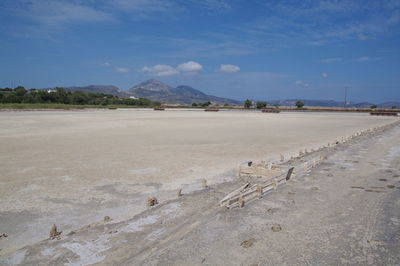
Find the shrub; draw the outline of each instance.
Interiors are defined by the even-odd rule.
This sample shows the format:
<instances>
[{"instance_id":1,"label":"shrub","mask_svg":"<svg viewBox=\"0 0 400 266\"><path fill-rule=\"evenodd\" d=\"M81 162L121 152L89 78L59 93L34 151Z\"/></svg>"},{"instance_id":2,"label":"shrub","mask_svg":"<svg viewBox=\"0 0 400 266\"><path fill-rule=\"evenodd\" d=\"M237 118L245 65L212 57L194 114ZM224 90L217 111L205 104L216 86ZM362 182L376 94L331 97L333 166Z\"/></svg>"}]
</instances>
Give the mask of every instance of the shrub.
<instances>
[{"instance_id":1,"label":"shrub","mask_svg":"<svg viewBox=\"0 0 400 266\"><path fill-rule=\"evenodd\" d=\"M265 108L267 106L267 102L261 101L262 102L257 102L256 105L257 110L258 109Z\"/></svg>"},{"instance_id":2,"label":"shrub","mask_svg":"<svg viewBox=\"0 0 400 266\"><path fill-rule=\"evenodd\" d=\"M297 108L301 108L305 105L304 104L302 101L298 100L298 102L297 100L295 104Z\"/></svg>"},{"instance_id":3,"label":"shrub","mask_svg":"<svg viewBox=\"0 0 400 266\"><path fill-rule=\"evenodd\" d=\"M250 108L252 106L252 102L248 99L244 102L244 108Z\"/></svg>"}]
</instances>

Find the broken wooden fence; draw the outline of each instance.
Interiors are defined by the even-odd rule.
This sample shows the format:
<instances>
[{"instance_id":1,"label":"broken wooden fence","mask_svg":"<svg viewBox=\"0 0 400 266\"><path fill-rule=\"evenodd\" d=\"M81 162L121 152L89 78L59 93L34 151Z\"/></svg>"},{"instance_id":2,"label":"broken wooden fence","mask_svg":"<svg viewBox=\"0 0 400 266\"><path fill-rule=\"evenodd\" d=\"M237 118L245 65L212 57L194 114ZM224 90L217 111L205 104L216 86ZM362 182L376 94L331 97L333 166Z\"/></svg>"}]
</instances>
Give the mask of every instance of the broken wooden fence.
<instances>
[{"instance_id":1,"label":"broken wooden fence","mask_svg":"<svg viewBox=\"0 0 400 266\"><path fill-rule=\"evenodd\" d=\"M256 184L251 185L249 182L234 191L230 193L220 201L220 205L229 208L238 207L242 207L245 201L249 201L258 197L262 197L263 194L267 193L272 190L277 189L280 184L286 183L286 181L290 179L294 169L292 166L287 172L263 182Z\"/></svg>"},{"instance_id":2,"label":"broken wooden fence","mask_svg":"<svg viewBox=\"0 0 400 266\"><path fill-rule=\"evenodd\" d=\"M275 190L281 185L285 184L291 177L294 172L294 167L290 167L285 172L263 181L252 184L249 181L237 189L231 192L227 195L219 202L221 206L229 208L239 207L243 207L246 202L253 200L257 198L261 198L265 194L271 191ZM296 171L296 175L302 175L307 173L313 168L317 166L326 157L321 155L321 156L315 158L310 161L307 161L297 166L298 170ZM253 171L250 171L251 167L251 163L249 167L239 167L239 176L241 176L241 171L245 170L245 175L259 175L264 171L260 171L259 167Z\"/></svg>"}]
</instances>

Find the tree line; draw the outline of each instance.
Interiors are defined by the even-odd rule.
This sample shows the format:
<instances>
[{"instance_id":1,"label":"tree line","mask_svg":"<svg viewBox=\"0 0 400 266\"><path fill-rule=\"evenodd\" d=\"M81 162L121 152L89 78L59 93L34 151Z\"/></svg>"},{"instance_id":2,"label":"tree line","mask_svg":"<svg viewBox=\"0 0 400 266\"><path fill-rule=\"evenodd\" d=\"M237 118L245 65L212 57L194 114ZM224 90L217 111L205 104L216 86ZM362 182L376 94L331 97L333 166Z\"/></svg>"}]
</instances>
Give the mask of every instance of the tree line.
<instances>
[{"instance_id":1,"label":"tree line","mask_svg":"<svg viewBox=\"0 0 400 266\"><path fill-rule=\"evenodd\" d=\"M9 88L0 88L0 103L29 103L33 104L38 103L52 103L63 104L86 105L121 105L144 106L158 106L162 103L142 98L137 99L125 98L120 98L111 94L95 93L83 92L77 91L71 92L67 91L63 88L58 87L53 90L42 90L34 89L26 90L23 86L19 86L13 89Z\"/></svg>"},{"instance_id":2,"label":"tree line","mask_svg":"<svg viewBox=\"0 0 400 266\"><path fill-rule=\"evenodd\" d=\"M267 102L263 101L258 101L255 106L258 110L259 109L267 108L268 104ZM248 99L246 99L243 104L244 108L248 109L252 107L253 105L252 101ZM280 104L276 103L275 102L272 106L276 108L279 108ZM297 105L299 103L296 103L296 106L299 108L301 108L304 104L300 107Z\"/></svg>"}]
</instances>

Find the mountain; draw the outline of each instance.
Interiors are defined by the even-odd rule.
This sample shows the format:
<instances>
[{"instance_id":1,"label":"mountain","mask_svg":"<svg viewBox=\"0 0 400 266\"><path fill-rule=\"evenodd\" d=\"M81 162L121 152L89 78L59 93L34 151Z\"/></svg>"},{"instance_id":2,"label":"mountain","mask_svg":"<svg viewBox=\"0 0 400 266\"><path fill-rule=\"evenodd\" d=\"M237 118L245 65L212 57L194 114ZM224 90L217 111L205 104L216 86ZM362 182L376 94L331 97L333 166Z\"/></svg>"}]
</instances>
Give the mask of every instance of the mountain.
<instances>
[{"instance_id":1,"label":"mountain","mask_svg":"<svg viewBox=\"0 0 400 266\"><path fill-rule=\"evenodd\" d=\"M209 101L213 103L222 104L241 104L241 102L235 100L209 95L206 94L189 86L181 85L175 88L171 87L166 84L154 79L150 79L133 87L128 90L128 93L136 97L141 98L146 98L151 100L169 103L189 104Z\"/></svg>"},{"instance_id":2,"label":"mountain","mask_svg":"<svg viewBox=\"0 0 400 266\"><path fill-rule=\"evenodd\" d=\"M269 101L268 103L272 105L273 104L278 104L282 106L294 106L296 102L296 101L300 100L301 101L306 105L304 106L325 107L343 107L344 105L344 101L324 100L317 100L297 99L292 99L288 100L277 100ZM346 107L351 108L369 108L374 103L364 102L359 103L353 102L347 102Z\"/></svg>"},{"instance_id":3,"label":"mountain","mask_svg":"<svg viewBox=\"0 0 400 266\"><path fill-rule=\"evenodd\" d=\"M129 94L124 91L121 91L118 87L110 85L92 85L88 86L78 86L66 87L65 90L73 92L74 91L88 92L91 93L100 93L109 94L123 98L126 98L130 96Z\"/></svg>"},{"instance_id":4,"label":"mountain","mask_svg":"<svg viewBox=\"0 0 400 266\"><path fill-rule=\"evenodd\" d=\"M187 104L189 105L195 102L197 103L209 101L218 104L241 105L241 101L218 97L206 94L187 85L180 85L175 88L155 79L151 79L134 86L127 91L121 90L115 86L110 85L108 86L100 85L80 86L66 87L66 91L77 91L110 94L123 98L134 96L138 98L146 98L151 100L169 103ZM305 106L326 107L344 107L344 101L324 100L290 99L286 100L272 100L268 101L268 105L278 104L282 106L294 106L296 101L300 100L304 102ZM368 108L374 103L366 102L348 102L346 107L351 108ZM396 102L395 101L378 104L378 108L386 108L390 109L393 105L400 109L400 102Z\"/></svg>"},{"instance_id":5,"label":"mountain","mask_svg":"<svg viewBox=\"0 0 400 266\"><path fill-rule=\"evenodd\" d=\"M154 79L151 79L136 85L128 90L127 93L134 96L138 98L146 98L151 100L165 102L165 100L164 99L174 95L173 90L173 88L162 82Z\"/></svg>"},{"instance_id":6,"label":"mountain","mask_svg":"<svg viewBox=\"0 0 400 266\"><path fill-rule=\"evenodd\" d=\"M378 109L379 108L391 109L394 105L396 108L400 108L400 102L384 102L386 103L382 103L378 105Z\"/></svg>"}]
</instances>

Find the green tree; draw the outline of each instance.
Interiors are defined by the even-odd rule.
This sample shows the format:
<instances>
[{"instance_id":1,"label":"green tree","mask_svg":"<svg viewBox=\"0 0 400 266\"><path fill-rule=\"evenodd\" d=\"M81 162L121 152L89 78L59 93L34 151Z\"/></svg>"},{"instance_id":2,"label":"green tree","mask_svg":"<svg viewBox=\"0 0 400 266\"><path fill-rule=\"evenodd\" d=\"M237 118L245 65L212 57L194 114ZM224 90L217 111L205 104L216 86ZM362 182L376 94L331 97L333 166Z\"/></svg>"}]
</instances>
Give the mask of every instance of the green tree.
<instances>
[{"instance_id":1,"label":"green tree","mask_svg":"<svg viewBox=\"0 0 400 266\"><path fill-rule=\"evenodd\" d=\"M69 103L68 94L65 90L64 88L58 87L56 89L55 96L57 103L69 104L67 103Z\"/></svg>"},{"instance_id":2,"label":"green tree","mask_svg":"<svg viewBox=\"0 0 400 266\"><path fill-rule=\"evenodd\" d=\"M397 109L397 107L395 106L391 106L391 109Z\"/></svg>"},{"instance_id":3,"label":"green tree","mask_svg":"<svg viewBox=\"0 0 400 266\"><path fill-rule=\"evenodd\" d=\"M251 107L252 106L252 102L248 99L244 102L244 108L248 108L247 109Z\"/></svg>"},{"instance_id":4,"label":"green tree","mask_svg":"<svg viewBox=\"0 0 400 266\"><path fill-rule=\"evenodd\" d=\"M272 105L276 108L279 108L280 106L280 104L278 103L276 103Z\"/></svg>"},{"instance_id":5,"label":"green tree","mask_svg":"<svg viewBox=\"0 0 400 266\"><path fill-rule=\"evenodd\" d=\"M106 99L104 99L99 103L103 106L105 106L109 104L107 97Z\"/></svg>"},{"instance_id":6,"label":"green tree","mask_svg":"<svg viewBox=\"0 0 400 266\"><path fill-rule=\"evenodd\" d=\"M265 108L267 106L267 102L263 101L258 102L256 104L256 108L258 109Z\"/></svg>"},{"instance_id":7,"label":"green tree","mask_svg":"<svg viewBox=\"0 0 400 266\"><path fill-rule=\"evenodd\" d=\"M298 100L298 102L297 100L295 104L297 108L301 108L305 105L304 104L302 101Z\"/></svg>"},{"instance_id":8,"label":"green tree","mask_svg":"<svg viewBox=\"0 0 400 266\"><path fill-rule=\"evenodd\" d=\"M12 93L7 93L3 99L2 102L5 103L21 103L22 101L22 97L16 96L18 95L14 92L10 92Z\"/></svg>"},{"instance_id":9,"label":"green tree","mask_svg":"<svg viewBox=\"0 0 400 266\"><path fill-rule=\"evenodd\" d=\"M17 86L19 87L16 87L14 91L15 91L15 92L18 97L22 97L26 94L27 90L23 87L21 86Z\"/></svg>"},{"instance_id":10,"label":"green tree","mask_svg":"<svg viewBox=\"0 0 400 266\"><path fill-rule=\"evenodd\" d=\"M88 100L89 100L87 95L85 93L78 91L72 93L72 103L75 104L88 104Z\"/></svg>"},{"instance_id":11,"label":"green tree","mask_svg":"<svg viewBox=\"0 0 400 266\"><path fill-rule=\"evenodd\" d=\"M201 103L201 106L203 107L207 107L212 104L210 103L212 102L209 101Z\"/></svg>"},{"instance_id":12,"label":"green tree","mask_svg":"<svg viewBox=\"0 0 400 266\"><path fill-rule=\"evenodd\" d=\"M372 109L376 109L377 107L377 105L371 105L370 108Z\"/></svg>"},{"instance_id":13,"label":"green tree","mask_svg":"<svg viewBox=\"0 0 400 266\"><path fill-rule=\"evenodd\" d=\"M192 107L197 107L199 105L196 103L192 103Z\"/></svg>"}]
</instances>

